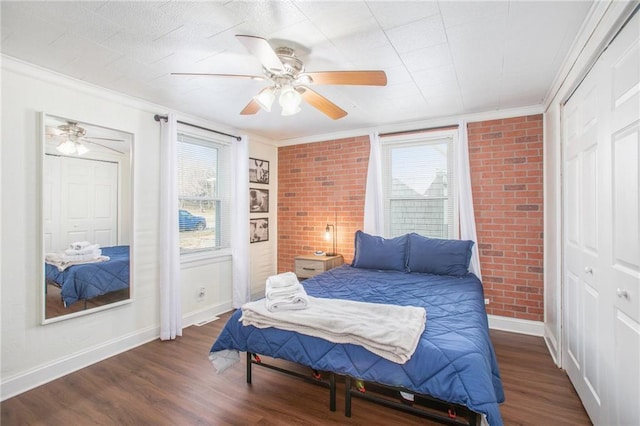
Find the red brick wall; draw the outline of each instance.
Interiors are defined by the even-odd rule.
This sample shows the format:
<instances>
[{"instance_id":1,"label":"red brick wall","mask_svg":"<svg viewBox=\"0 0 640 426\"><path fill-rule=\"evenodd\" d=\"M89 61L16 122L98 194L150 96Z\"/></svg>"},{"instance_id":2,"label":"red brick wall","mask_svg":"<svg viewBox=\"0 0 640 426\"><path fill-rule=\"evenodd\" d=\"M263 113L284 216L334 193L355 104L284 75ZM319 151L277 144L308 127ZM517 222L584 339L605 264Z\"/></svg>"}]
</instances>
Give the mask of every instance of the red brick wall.
<instances>
[{"instance_id":1,"label":"red brick wall","mask_svg":"<svg viewBox=\"0 0 640 426\"><path fill-rule=\"evenodd\" d=\"M543 321L543 128L542 115L531 116L472 123L468 123L469 150L472 186L482 272L485 294L491 301L487 307L488 313L498 315L538 321Z\"/></svg>"},{"instance_id":2,"label":"red brick wall","mask_svg":"<svg viewBox=\"0 0 640 426\"><path fill-rule=\"evenodd\" d=\"M343 255L346 262L351 262L353 255L353 241L355 230L362 229L364 210L364 199L369 150L369 136L358 137L278 148L278 272L294 270L294 257L303 254L309 254L316 250L331 251L331 243L324 239L326 225L335 223L337 213L337 252Z\"/></svg>"},{"instance_id":3,"label":"red brick wall","mask_svg":"<svg viewBox=\"0 0 640 426\"><path fill-rule=\"evenodd\" d=\"M469 123L468 128L472 186L485 295L492 300L486 310L491 314L539 321L543 321L543 264L542 115ZM369 149L368 136L279 148L278 165L278 272L293 270L293 259L296 255L331 249L323 237L326 224L334 222L334 209L338 214L338 252L344 255L346 262L351 262L353 254L353 234L363 226L364 197Z\"/></svg>"}]
</instances>

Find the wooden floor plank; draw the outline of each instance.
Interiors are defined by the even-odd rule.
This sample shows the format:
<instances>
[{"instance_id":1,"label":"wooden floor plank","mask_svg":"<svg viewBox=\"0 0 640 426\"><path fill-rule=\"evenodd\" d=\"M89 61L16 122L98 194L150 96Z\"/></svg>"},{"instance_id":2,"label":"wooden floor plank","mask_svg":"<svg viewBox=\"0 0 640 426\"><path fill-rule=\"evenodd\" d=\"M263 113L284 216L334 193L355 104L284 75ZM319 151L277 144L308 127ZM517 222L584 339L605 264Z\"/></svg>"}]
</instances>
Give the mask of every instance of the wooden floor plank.
<instances>
[{"instance_id":1,"label":"wooden floor plank","mask_svg":"<svg viewBox=\"0 0 640 426\"><path fill-rule=\"evenodd\" d=\"M435 424L426 420L357 399L353 399L353 413L351 419L344 416L343 385L338 383L337 412L328 410L328 390L264 368L254 368L252 385L246 385L245 363L241 362L218 376L208 359L209 350L230 314L226 314L218 320L199 327L188 327L177 341L167 342L154 341L103 361L5 401L1 405L1 422L2 426L15 425L152 425L320 425ZM492 330L491 335L497 354L507 401L500 406L505 425L590 425L590 421L565 373L554 365L542 338Z\"/></svg>"}]
</instances>

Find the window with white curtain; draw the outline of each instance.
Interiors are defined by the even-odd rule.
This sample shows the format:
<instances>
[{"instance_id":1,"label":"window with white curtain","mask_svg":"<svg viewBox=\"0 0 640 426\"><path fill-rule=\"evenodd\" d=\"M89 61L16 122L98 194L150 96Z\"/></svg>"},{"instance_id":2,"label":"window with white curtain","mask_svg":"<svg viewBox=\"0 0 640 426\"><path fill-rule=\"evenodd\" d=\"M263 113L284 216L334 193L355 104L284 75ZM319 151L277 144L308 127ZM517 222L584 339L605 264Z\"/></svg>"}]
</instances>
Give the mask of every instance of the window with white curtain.
<instances>
[{"instance_id":1,"label":"window with white curtain","mask_svg":"<svg viewBox=\"0 0 640 426\"><path fill-rule=\"evenodd\" d=\"M180 238L180 249L182 254L215 250L230 247L230 217L231 149L229 144L211 137L178 131L177 146L177 176Z\"/></svg>"},{"instance_id":2,"label":"window with white curtain","mask_svg":"<svg viewBox=\"0 0 640 426\"><path fill-rule=\"evenodd\" d=\"M384 203L385 233L389 238L412 232L428 237L452 239L458 236L456 185L453 148L458 131L450 130L415 134L408 134L382 138L382 178Z\"/></svg>"}]
</instances>

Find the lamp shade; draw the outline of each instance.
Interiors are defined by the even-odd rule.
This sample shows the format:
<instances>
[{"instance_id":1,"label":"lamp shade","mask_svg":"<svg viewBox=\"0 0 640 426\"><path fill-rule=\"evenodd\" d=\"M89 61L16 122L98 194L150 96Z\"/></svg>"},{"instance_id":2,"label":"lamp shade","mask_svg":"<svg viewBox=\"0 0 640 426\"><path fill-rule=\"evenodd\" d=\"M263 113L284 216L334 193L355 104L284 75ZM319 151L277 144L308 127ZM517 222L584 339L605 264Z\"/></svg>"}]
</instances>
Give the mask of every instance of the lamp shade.
<instances>
[{"instance_id":1,"label":"lamp shade","mask_svg":"<svg viewBox=\"0 0 640 426\"><path fill-rule=\"evenodd\" d=\"M72 155L76 153L76 144L68 139L65 140L65 141L61 143L56 146L56 149L63 154L68 155Z\"/></svg>"},{"instance_id":2,"label":"lamp shade","mask_svg":"<svg viewBox=\"0 0 640 426\"><path fill-rule=\"evenodd\" d=\"M85 145L81 143L77 143L76 146L77 155L81 156L82 155L88 152L89 150Z\"/></svg>"},{"instance_id":3,"label":"lamp shade","mask_svg":"<svg viewBox=\"0 0 640 426\"><path fill-rule=\"evenodd\" d=\"M282 116L292 115L300 112L300 105L302 98L300 94L291 86L284 86L281 91L279 99L279 103L282 108Z\"/></svg>"},{"instance_id":4,"label":"lamp shade","mask_svg":"<svg viewBox=\"0 0 640 426\"><path fill-rule=\"evenodd\" d=\"M254 101L264 110L268 112L271 112L271 107L275 99L275 87L268 87L259 92L260 93L253 97Z\"/></svg>"}]
</instances>

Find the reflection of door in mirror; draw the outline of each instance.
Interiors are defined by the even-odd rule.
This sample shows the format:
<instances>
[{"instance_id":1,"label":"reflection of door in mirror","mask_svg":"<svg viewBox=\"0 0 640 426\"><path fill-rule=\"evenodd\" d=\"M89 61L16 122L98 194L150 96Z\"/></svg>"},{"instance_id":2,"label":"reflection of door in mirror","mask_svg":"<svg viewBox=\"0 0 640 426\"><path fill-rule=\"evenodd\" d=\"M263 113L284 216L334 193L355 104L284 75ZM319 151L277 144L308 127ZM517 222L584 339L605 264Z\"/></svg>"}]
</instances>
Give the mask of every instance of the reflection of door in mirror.
<instances>
[{"instance_id":1,"label":"reflection of door in mirror","mask_svg":"<svg viewBox=\"0 0 640 426\"><path fill-rule=\"evenodd\" d=\"M43 321L57 320L71 314L75 316L118 305L131 299L130 270L131 177L131 134L49 115L44 115L44 153L42 179L42 210L43 248L45 255L44 270Z\"/></svg>"}]
</instances>

